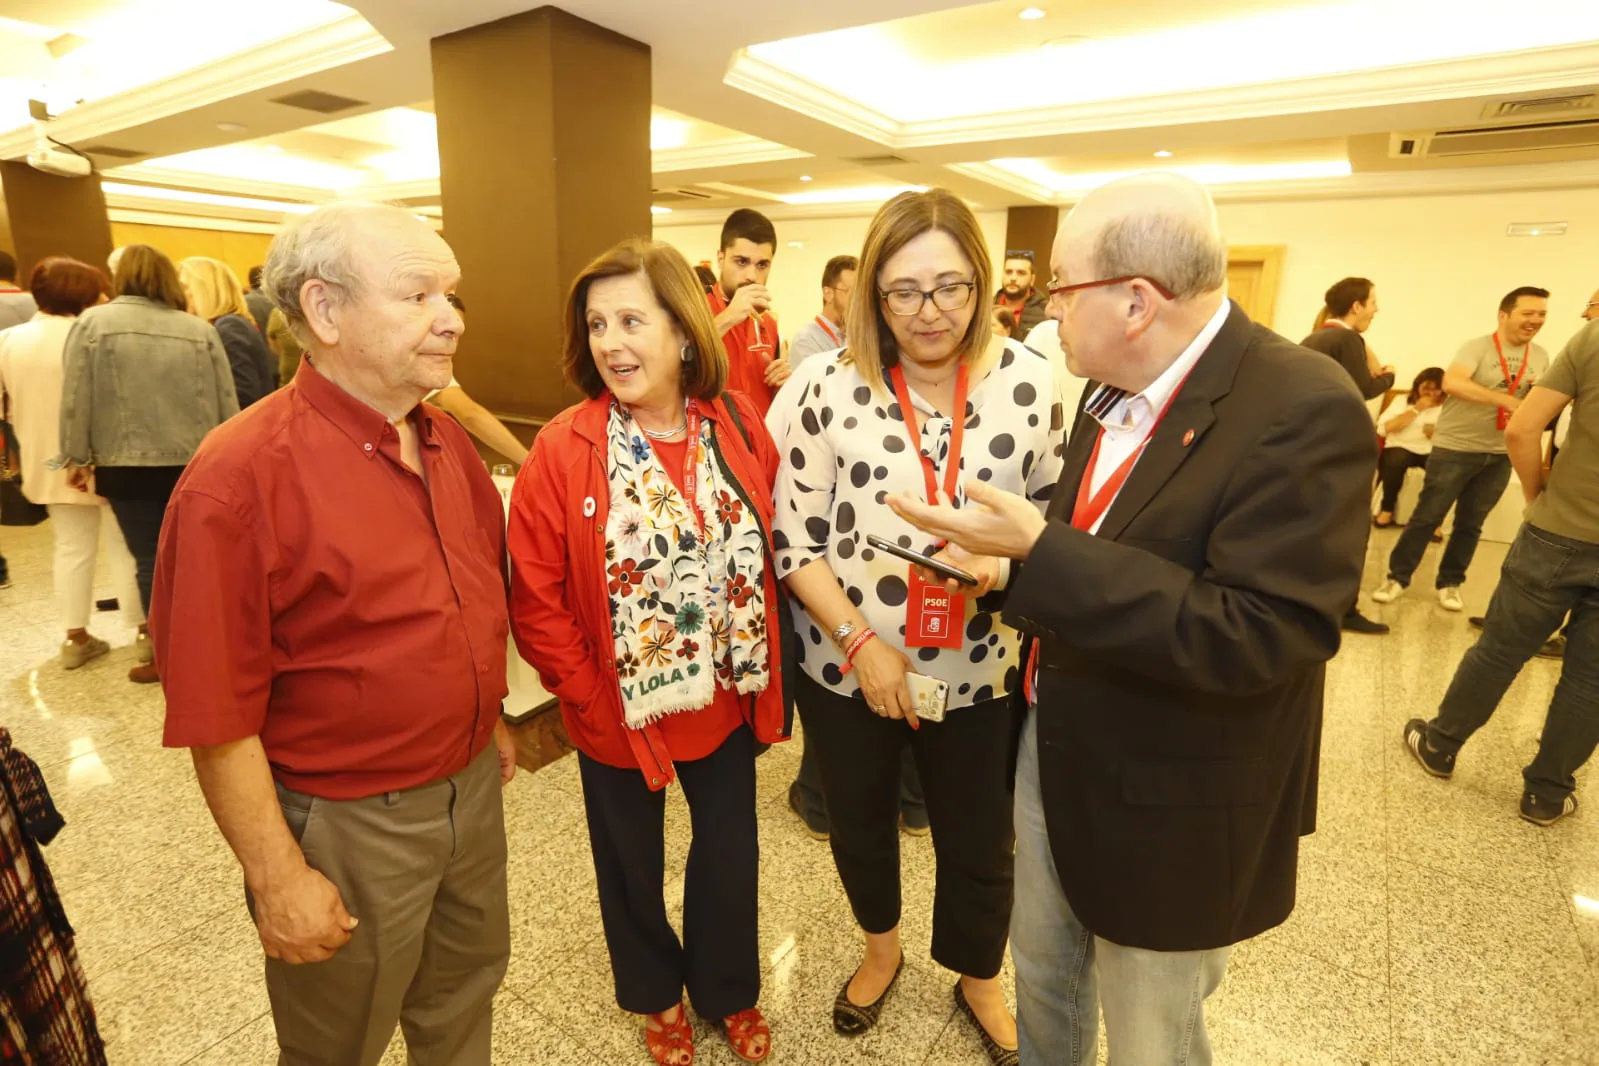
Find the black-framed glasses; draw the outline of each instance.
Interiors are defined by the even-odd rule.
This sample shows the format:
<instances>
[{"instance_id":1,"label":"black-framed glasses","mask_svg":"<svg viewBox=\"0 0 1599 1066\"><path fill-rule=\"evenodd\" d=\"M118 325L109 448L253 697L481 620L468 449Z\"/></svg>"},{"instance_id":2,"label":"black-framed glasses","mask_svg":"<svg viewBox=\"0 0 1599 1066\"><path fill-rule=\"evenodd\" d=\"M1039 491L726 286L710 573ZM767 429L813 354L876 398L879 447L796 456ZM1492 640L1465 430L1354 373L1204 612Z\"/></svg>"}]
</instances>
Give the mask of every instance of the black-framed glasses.
<instances>
[{"instance_id":1,"label":"black-framed glasses","mask_svg":"<svg viewBox=\"0 0 1599 1066\"><path fill-rule=\"evenodd\" d=\"M1056 284L1056 279L1052 279L1047 291L1051 298L1063 297L1068 294L1086 289L1109 286L1139 280L1146 282L1165 298L1169 300L1175 299L1174 293L1164 285L1153 279L1143 275L1127 275L1067 285Z\"/></svg>"},{"instance_id":2,"label":"black-framed glasses","mask_svg":"<svg viewBox=\"0 0 1599 1066\"><path fill-rule=\"evenodd\" d=\"M971 299L976 286L974 282L966 281L946 284L932 290L898 289L880 292L880 296L889 312L901 317L909 317L920 313L926 302L931 301L939 311L955 311L965 306Z\"/></svg>"}]
</instances>

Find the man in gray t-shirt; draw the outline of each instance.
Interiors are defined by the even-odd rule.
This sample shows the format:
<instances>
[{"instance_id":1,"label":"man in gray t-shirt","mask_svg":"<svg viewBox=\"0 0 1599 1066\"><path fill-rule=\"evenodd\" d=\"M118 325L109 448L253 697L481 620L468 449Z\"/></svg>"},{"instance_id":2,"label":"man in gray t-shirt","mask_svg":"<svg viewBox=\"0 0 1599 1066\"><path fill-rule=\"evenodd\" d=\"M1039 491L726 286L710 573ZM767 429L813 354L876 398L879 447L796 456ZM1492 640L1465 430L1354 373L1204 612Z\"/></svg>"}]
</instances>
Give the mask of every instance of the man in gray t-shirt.
<instances>
[{"instance_id":1,"label":"man in gray t-shirt","mask_svg":"<svg viewBox=\"0 0 1599 1066\"><path fill-rule=\"evenodd\" d=\"M1390 603L1404 593L1435 532L1453 506L1456 510L1453 531L1440 561L1436 583L1440 604L1449 611L1463 610L1459 590L1474 555L1484 521L1501 498L1509 482L1511 469L1503 433L1513 413L1548 366L1548 353L1531 342L1546 321L1548 290L1521 286L1505 296L1500 305L1497 331L1463 344L1446 372L1443 386L1448 395L1437 424L1423 488L1415 510L1390 556L1387 581L1371 596L1376 603Z\"/></svg>"},{"instance_id":2,"label":"man in gray t-shirt","mask_svg":"<svg viewBox=\"0 0 1599 1066\"><path fill-rule=\"evenodd\" d=\"M1503 695L1523 667L1570 612L1566 651L1534 760L1523 770L1522 817L1539 825L1550 825L1576 810L1574 773L1589 759L1599 741L1599 716L1595 706L1599 683L1599 496L1592 488L1599 476L1599 321L1593 321L1572 339L1511 418L1504 437L1529 506L1525 523L1509 551L1478 642L1465 656L1433 720L1412 719L1405 727L1404 740L1412 755L1433 776L1448 777L1463 743L1489 720ZM1574 400L1571 431L1547 478L1542 463L1542 436L1546 427Z\"/></svg>"},{"instance_id":3,"label":"man in gray t-shirt","mask_svg":"<svg viewBox=\"0 0 1599 1066\"><path fill-rule=\"evenodd\" d=\"M28 322L36 312L37 308L32 296L16 287L17 267L15 258L8 252L0 249L0 330Z\"/></svg>"}]
</instances>

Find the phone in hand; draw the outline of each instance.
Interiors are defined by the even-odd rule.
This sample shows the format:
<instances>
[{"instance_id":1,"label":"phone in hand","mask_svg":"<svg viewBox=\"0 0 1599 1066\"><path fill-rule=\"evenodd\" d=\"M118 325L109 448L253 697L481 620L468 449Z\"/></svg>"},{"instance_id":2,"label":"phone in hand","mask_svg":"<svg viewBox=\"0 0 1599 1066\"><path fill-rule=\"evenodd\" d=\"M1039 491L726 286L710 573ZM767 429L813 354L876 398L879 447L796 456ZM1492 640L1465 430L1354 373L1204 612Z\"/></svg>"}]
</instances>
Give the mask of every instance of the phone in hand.
<instances>
[{"instance_id":1,"label":"phone in hand","mask_svg":"<svg viewBox=\"0 0 1599 1066\"><path fill-rule=\"evenodd\" d=\"M947 682L915 672L906 672L905 682L912 701L914 712L919 720L942 722L946 716L949 687Z\"/></svg>"},{"instance_id":2,"label":"phone in hand","mask_svg":"<svg viewBox=\"0 0 1599 1066\"><path fill-rule=\"evenodd\" d=\"M868 534L866 539L869 546L925 568L939 576L954 580L970 587L976 587L979 583L976 577L965 571L926 554L909 549L875 534Z\"/></svg>"}]
</instances>

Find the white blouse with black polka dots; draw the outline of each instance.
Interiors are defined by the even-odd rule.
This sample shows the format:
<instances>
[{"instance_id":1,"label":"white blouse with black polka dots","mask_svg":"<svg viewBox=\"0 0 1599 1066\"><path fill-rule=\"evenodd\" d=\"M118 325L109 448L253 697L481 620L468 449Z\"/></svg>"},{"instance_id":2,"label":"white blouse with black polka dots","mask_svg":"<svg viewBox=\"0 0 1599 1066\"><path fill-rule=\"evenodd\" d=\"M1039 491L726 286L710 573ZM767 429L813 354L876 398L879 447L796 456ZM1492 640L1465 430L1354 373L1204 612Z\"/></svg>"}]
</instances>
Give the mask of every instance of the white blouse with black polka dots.
<instances>
[{"instance_id":1,"label":"white blouse with black polka dots","mask_svg":"<svg viewBox=\"0 0 1599 1066\"><path fill-rule=\"evenodd\" d=\"M784 459L776 483L775 547L778 575L784 578L805 564L823 558L878 637L909 654L913 669L949 683L951 709L999 698L1020 685L1019 634L999 621L998 597L966 598L963 645L960 649L904 648L909 564L865 545L869 532L919 550L929 548L930 538L895 515L884 501L889 492L925 493L925 481L893 393L874 393L854 367L840 362L836 351L811 357L779 398L768 419ZM1009 340L998 363L968 394L960 483L974 476L1012 493L1027 494L1043 511L1062 469L1063 406L1046 359L1017 342ZM859 693L854 675L842 673L843 656L795 597L791 597L804 670L813 680L844 696ZM954 423L912 390L924 453L932 458L942 486ZM966 504L962 486L954 506Z\"/></svg>"}]
</instances>

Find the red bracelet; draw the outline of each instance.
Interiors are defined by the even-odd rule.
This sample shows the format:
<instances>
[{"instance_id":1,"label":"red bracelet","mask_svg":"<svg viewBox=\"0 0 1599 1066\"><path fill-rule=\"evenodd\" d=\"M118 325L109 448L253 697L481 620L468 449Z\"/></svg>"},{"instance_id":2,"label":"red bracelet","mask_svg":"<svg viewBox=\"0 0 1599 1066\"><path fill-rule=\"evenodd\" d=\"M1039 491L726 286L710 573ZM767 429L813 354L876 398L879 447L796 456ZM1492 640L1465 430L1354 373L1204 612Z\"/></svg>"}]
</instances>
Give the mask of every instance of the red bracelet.
<instances>
[{"instance_id":1,"label":"red bracelet","mask_svg":"<svg viewBox=\"0 0 1599 1066\"><path fill-rule=\"evenodd\" d=\"M853 665L853 660L860 649L866 642L876 636L875 632L870 628L865 628L853 638L844 650L846 662L842 672L847 674Z\"/></svg>"}]
</instances>

